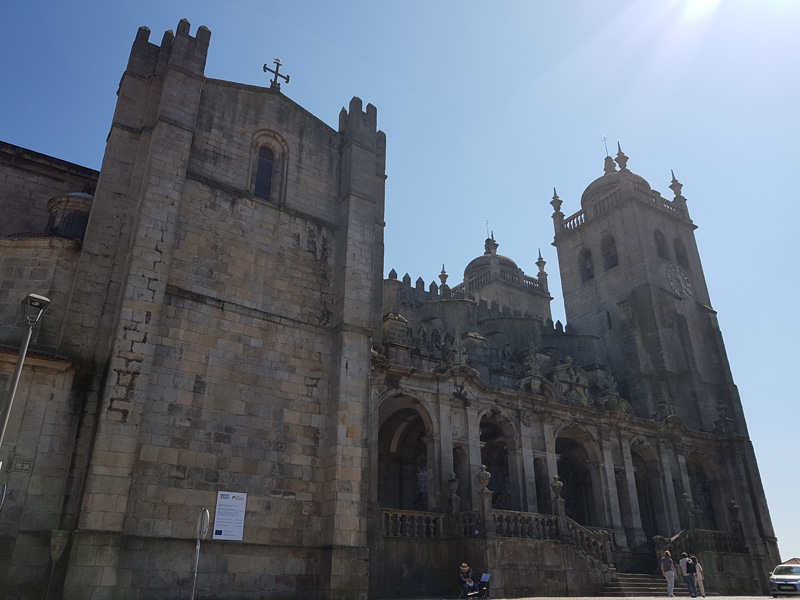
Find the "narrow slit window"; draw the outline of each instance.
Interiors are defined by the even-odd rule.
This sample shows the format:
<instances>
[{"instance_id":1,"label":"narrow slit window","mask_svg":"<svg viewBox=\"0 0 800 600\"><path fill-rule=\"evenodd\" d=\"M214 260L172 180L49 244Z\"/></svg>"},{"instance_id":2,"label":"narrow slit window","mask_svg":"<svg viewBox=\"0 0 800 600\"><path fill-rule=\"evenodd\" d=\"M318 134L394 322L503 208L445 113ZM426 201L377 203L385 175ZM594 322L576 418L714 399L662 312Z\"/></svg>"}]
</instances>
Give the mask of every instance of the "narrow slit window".
<instances>
[{"instance_id":1,"label":"narrow slit window","mask_svg":"<svg viewBox=\"0 0 800 600\"><path fill-rule=\"evenodd\" d=\"M273 175L274 159L274 152L268 147L262 146L259 150L255 181L255 190L254 195L259 198L269 200L271 193Z\"/></svg>"}]
</instances>

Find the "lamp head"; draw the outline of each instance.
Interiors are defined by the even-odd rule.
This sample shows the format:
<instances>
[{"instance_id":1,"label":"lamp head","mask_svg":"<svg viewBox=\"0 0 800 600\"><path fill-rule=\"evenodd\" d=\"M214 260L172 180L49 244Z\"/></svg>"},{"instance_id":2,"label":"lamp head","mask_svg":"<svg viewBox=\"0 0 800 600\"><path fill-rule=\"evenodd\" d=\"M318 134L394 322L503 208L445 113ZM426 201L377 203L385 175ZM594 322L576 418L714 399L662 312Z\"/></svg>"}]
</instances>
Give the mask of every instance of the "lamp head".
<instances>
[{"instance_id":1,"label":"lamp head","mask_svg":"<svg viewBox=\"0 0 800 600\"><path fill-rule=\"evenodd\" d=\"M41 295L30 293L21 302L23 313L23 317L26 323L27 324L32 326L39 322L43 314L51 302L48 298Z\"/></svg>"}]
</instances>

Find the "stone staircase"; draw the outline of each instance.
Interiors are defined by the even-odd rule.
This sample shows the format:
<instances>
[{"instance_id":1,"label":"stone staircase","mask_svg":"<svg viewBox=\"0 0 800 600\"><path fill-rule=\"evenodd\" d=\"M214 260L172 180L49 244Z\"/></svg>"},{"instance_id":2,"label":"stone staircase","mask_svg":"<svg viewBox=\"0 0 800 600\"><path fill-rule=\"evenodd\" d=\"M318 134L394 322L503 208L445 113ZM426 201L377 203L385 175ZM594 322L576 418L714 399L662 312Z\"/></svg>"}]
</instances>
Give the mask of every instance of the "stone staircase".
<instances>
[{"instance_id":1,"label":"stone staircase","mask_svg":"<svg viewBox=\"0 0 800 600\"><path fill-rule=\"evenodd\" d=\"M659 596L666 597L666 580L658 574L617 573L614 581L608 583L598 592L597 596L612 597L646 597ZM676 597L689 597L688 589L681 579L676 578L674 593Z\"/></svg>"}]
</instances>

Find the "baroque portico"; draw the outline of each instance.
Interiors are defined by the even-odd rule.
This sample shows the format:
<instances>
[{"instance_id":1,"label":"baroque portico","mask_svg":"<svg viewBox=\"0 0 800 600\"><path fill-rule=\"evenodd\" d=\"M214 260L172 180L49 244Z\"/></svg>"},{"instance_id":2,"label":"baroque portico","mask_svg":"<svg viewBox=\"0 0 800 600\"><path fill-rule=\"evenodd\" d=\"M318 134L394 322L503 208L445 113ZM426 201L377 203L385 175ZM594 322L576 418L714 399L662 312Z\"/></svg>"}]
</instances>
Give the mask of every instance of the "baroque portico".
<instances>
[{"instance_id":1,"label":"baroque portico","mask_svg":"<svg viewBox=\"0 0 800 600\"><path fill-rule=\"evenodd\" d=\"M463 282L451 288L444 267L437 283L398 277L394 270L384 282L382 344L373 350L371 382L371 503L381 515L370 522L374 580L416 570L421 580L447 579L434 559L418 563L420 548L433 539L468 551L470 564L493 572L493 583L507 594L595 589L615 571L651 572L664 549L706 553L706 563L714 556L719 586L763 586L756 569L743 568L745 557L757 547L766 567L776 554L761 490L751 485L758 473L741 417L736 389L730 383L714 313L710 308L682 187L673 176L674 201L665 199L626 167L628 159L620 150L616 159L606 158L604 175L587 187L580 212L565 218L557 192L551 201L569 326L552 322L545 260L539 254L536 277L526 275L511 258L500 255L493 234L485 240L484 252L465 268ZM557 542L565 568L545 576L520 566L513 559ZM620 223L638 221L645 230L642 249L617 248L617 240L632 237ZM419 541L416 553L406 554L410 538ZM674 242L666 248L665 230ZM702 345L707 356L694 354Z\"/></svg>"}]
</instances>

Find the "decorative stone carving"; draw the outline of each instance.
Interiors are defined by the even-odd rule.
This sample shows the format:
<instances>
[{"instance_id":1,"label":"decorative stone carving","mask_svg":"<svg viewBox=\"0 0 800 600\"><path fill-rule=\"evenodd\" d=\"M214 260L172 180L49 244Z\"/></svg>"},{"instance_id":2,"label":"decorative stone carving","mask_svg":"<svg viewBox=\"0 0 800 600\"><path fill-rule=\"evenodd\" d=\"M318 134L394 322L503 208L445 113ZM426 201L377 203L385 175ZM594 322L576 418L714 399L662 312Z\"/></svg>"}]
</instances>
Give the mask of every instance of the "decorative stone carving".
<instances>
[{"instance_id":1,"label":"decorative stone carving","mask_svg":"<svg viewBox=\"0 0 800 600\"><path fill-rule=\"evenodd\" d=\"M491 473L488 472L485 465L481 465L481 470L476 474L476 478L480 485L482 490L487 490L489 482L491 478Z\"/></svg>"},{"instance_id":2,"label":"decorative stone carving","mask_svg":"<svg viewBox=\"0 0 800 600\"><path fill-rule=\"evenodd\" d=\"M539 376L543 375L541 360L537 354L535 344L531 343L529 348L529 352L524 363L524 372L527 377Z\"/></svg>"},{"instance_id":3,"label":"decorative stone carving","mask_svg":"<svg viewBox=\"0 0 800 600\"><path fill-rule=\"evenodd\" d=\"M736 500L732 498L728 506L728 509L732 523L739 523L739 514L740 508L735 501Z\"/></svg>"},{"instance_id":4,"label":"decorative stone carving","mask_svg":"<svg viewBox=\"0 0 800 600\"><path fill-rule=\"evenodd\" d=\"M448 485L450 492L450 498L455 497L459 486L459 481L455 473L452 473L448 481Z\"/></svg>"},{"instance_id":5,"label":"decorative stone carving","mask_svg":"<svg viewBox=\"0 0 800 600\"><path fill-rule=\"evenodd\" d=\"M550 485L554 493L554 499L561 499L561 494L564 488L564 484L557 475L552 477L553 479Z\"/></svg>"},{"instance_id":6,"label":"decorative stone carving","mask_svg":"<svg viewBox=\"0 0 800 600\"><path fill-rule=\"evenodd\" d=\"M618 395L618 388L616 380L611 373L607 373L599 380L598 385L601 391L606 395Z\"/></svg>"},{"instance_id":7,"label":"decorative stone carving","mask_svg":"<svg viewBox=\"0 0 800 600\"><path fill-rule=\"evenodd\" d=\"M720 437L729 436L735 433L735 422L729 415L729 409L726 403L722 402L719 402L716 407L718 412L719 417L715 422L715 427L714 432L715 436Z\"/></svg>"},{"instance_id":8,"label":"decorative stone carving","mask_svg":"<svg viewBox=\"0 0 800 600\"><path fill-rule=\"evenodd\" d=\"M681 520L689 530L694 530L694 521L695 517L693 503L687 493L683 493L679 501L679 509Z\"/></svg>"}]
</instances>

